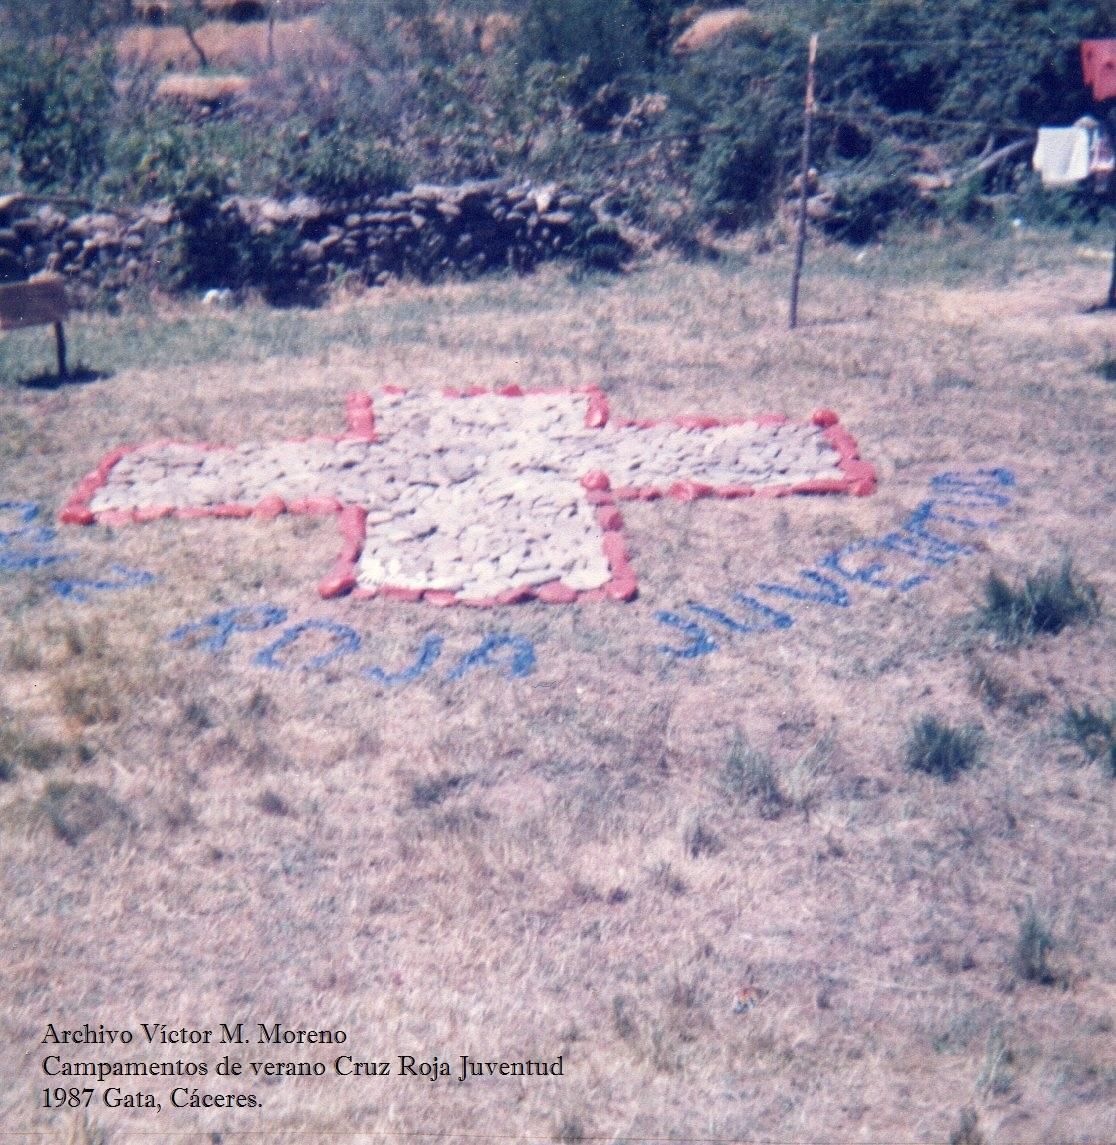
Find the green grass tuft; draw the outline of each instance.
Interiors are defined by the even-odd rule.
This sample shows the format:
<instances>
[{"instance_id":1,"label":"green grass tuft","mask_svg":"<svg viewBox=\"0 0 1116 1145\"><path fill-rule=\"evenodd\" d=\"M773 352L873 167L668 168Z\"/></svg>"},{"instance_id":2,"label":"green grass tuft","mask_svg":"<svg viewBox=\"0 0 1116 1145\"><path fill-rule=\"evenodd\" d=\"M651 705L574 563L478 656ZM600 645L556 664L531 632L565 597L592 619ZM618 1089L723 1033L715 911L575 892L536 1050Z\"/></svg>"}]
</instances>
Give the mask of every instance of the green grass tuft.
<instances>
[{"instance_id":1,"label":"green grass tuft","mask_svg":"<svg viewBox=\"0 0 1116 1145\"><path fill-rule=\"evenodd\" d=\"M706 855L713 856L723 851L723 844L719 836L708 827L700 816L694 816L685 823L683 829L683 845L685 854L690 858L697 859Z\"/></svg>"},{"instance_id":2,"label":"green grass tuft","mask_svg":"<svg viewBox=\"0 0 1116 1145\"><path fill-rule=\"evenodd\" d=\"M1091 622L1099 614L1100 606L1096 587L1074 575L1071 562L1067 558L1057 570L1043 569L1026 578L1021 587L1014 587L996 572L990 573L985 585L985 601L979 613L980 626L993 630L1004 643L1018 644L1035 635L1053 635L1074 624Z\"/></svg>"},{"instance_id":3,"label":"green grass tuft","mask_svg":"<svg viewBox=\"0 0 1116 1145\"><path fill-rule=\"evenodd\" d=\"M132 830L135 824L133 816L124 806L99 785L88 783L57 782L48 784L40 801L40 805L56 835L67 844L75 846L91 833L102 828L113 828L119 836Z\"/></svg>"},{"instance_id":4,"label":"green grass tuft","mask_svg":"<svg viewBox=\"0 0 1116 1145\"><path fill-rule=\"evenodd\" d=\"M1029 902L1026 908L1015 908L1020 920L1019 931L1013 961L1013 967L1017 975L1025 981L1045 985L1054 984L1056 977L1048 965L1048 957L1055 944L1049 923L1037 913L1033 902Z\"/></svg>"},{"instance_id":5,"label":"green grass tuft","mask_svg":"<svg viewBox=\"0 0 1116 1145\"><path fill-rule=\"evenodd\" d=\"M0 730L0 780L11 780L21 768L37 772L47 771L60 762L71 750L66 744L51 738L32 733L14 719Z\"/></svg>"},{"instance_id":6,"label":"green grass tuft","mask_svg":"<svg viewBox=\"0 0 1116 1145\"><path fill-rule=\"evenodd\" d=\"M975 1109L971 1107L967 1107L961 1110L959 1124L950 1134L949 1145L986 1145L986 1139L979 1127L979 1119Z\"/></svg>"},{"instance_id":7,"label":"green grass tuft","mask_svg":"<svg viewBox=\"0 0 1116 1145\"><path fill-rule=\"evenodd\" d=\"M948 782L953 780L962 772L975 765L979 758L982 735L981 728L974 726L954 728L934 716L924 716L914 724L908 736L904 754L905 763L908 769L927 773Z\"/></svg>"},{"instance_id":8,"label":"green grass tuft","mask_svg":"<svg viewBox=\"0 0 1116 1145\"><path fill-rule=\"evenodd\" d=\"M763 818L777 818L789 802L778 777L774 762L767 754L751 747L738 733L734 738L729 755L721 775L721 788L734 801L744 803L754 803Z\"/></svg>"},{"instance_id":9,"label":"green grass tuft","mask_svg":"<svg viewBox=\"0 0 1116 1145\"><path fill-rule=\"evenodd\" d=\"M1080 747L1089 760L1100 761L1110 777L1116 778L1116 702L1109 706L1108 715L1088 704L1083 705L1080 709L1070 705L1065 711L1062 718L1062 734Z\"/></svg>"}]
</instances>

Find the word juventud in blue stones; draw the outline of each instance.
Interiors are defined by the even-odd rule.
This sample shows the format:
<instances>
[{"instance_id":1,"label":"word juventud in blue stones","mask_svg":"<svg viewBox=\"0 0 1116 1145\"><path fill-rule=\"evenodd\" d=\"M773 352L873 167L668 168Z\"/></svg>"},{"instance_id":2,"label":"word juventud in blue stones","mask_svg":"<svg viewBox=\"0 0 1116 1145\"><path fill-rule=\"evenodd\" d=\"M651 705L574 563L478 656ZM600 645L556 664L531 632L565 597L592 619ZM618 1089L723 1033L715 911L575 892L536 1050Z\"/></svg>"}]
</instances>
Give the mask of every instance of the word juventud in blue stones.
<instances>
[{"instance_id":1,"label":"word juventud in blue stones","mask_svg":"<svg viewBox=\"0 0 1116 1145\"><path fill-rule=\"evenodd\" d=\"M325 619L310 619L287 626L277 637L251 655L250 662L255 666L278 671L315 671L362 651L363 637L352 627ZM189 643L190 647L216 653L223 651L234 636L257 633L283 625L287 619L286 609L268 603L224 609L203 619L180 626L166 638L173 643ZM442 677L448 681L459 680L479 668L494 668L511 679L527 677L533 670L537 659L532 642L523 635L496 633L485 636L477 647L461 655ZM429 674L441 658L445 641L440 634L427 634L410 663L390 669L377 665L362 664L355 669L363 678L389 688L413 683ZM333 642L327 650L305 657L298 648L304 636L311 633L322 634Z\"/></svg>"},{"instance_id":2,"label":"word juventud in blue stones","mask_svg":"<svg viewBox=\"0 0 1116 1145\"><path fill-rule=\"evenodd\" d=\"M57 530L39 523L40 509L35 503L3 500L0 504L0 573L46 568L78 560L77 554L57 550ZM94 593L127 589L149 585L156 579L153 573L114 564L109 567L110 577L98 576L51 577L50 588L60 597L79 603L88 603Z\"/></svg>"},{"instance_id":3,"label":"word juventud in blue stones","mask_svg":"<svg viewBox=\"0 0 1116 1145\"><path fill-rule=\"evenodd\" d=\"M916 507L895 531L849 543L822 556L813 567L798 571L799 583L763 582L732 596L733 613L693 600L684 605L690 615L668 610L655 613L656 621L683 634L686 644L658 646L658 652L673 658L692 659L711 654L720 647L713 632L747 635L792 627L797 621L787 601L844 609L856 603L853 589L909 591L932 580L934 573L977 550L962 539L978 531L997 528L999 514L1011 505L1015 475L1005 467L941 473L930 481L931 496Z\"/></svg>"}]
</instances>

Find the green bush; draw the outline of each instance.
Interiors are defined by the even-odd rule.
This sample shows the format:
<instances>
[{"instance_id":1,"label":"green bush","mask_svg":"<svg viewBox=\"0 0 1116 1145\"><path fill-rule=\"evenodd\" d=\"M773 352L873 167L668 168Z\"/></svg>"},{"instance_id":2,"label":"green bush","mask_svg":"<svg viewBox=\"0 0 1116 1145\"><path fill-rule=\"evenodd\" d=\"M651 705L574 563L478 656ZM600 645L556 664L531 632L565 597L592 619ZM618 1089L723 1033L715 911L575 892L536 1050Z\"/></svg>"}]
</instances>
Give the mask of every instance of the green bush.
<instances>
[{"instance_id":1,"label":"green bush","mask_svg":"<svg viewBox=\"0 0 1116 1145\"><path fill-rule=\"evenodd\" d=\"M661 22L662 12L669 5L649 3L644 0L614 0L606 4L598 0L527 0L517 46L526 62L543 60L567 65L583 59L581 97L587 97L602 85L646 70L651 62L655 28Z\"/></svg>"},{"instance_id":2,"label":"green bush","mask_svg":"<svg viewBox=\"0 0 1116 1145\"><path fill-rule=\"evenodd\" d=\"M109 197L135 202L176 198L198 188L208 188L217 193L274 194L280 180L281 159L290 142L291 130L251 116L223 116L196 121L175 107L152 97L151 91L140 85L128 97L128 103L119 109L107 145L108 168L99 188Z\"/></svg>"},{"instance_id":3,"label":"green bush","mask_svg":"<svg viewBox=\"0 0 1116 1145\"><path fill-rule=\"evenodd\" d=\"M135 202L174 197L188 192L195 181L205 183L218 176L208 133L184 121L167 107L155 107L117 126L108 142L109 167L103 182L104 190L112 196Z\"/></svg>"},{"instance_id":4,"label":"green bush","mask_svg":"<svg viewBox=\"0 0 1116 1145\"><path fill-rule=\"evenodd\" d=\"M174 215L175 239L173 256L163 270L171 286L178 288L205 288L236 285L235 245L240 223L220 210L229 188L220 170L208 159L192 156L180 171L170 198Z\"/></svg>"},{"instance_id":5,"label":"green bush","mask_svg":"<svg viewBox=\"0 0 1116 1145\"><path fill-rule=\"evenodd\" d=\"M85 54L27 44L8 44L0 49L0 170L23 187L36 191L59 192L89 188L103 169L105 143L113 97L113 54L107 47Z\"/></svg>"},{"instance_id":6,"label":"green bush","mask_svg":"<svg viewBox=\"0 0 1116 1145\"><path fill-rule=\"evenodd\" d=\"M843 180L839 185L834 198L832 215L825 221L824 228L831 236L853 244L863 244L873 241L899 216L911 213L915 201L915 195L907 179L893 169L881 171L877 168Z\"/></svg>"},{"instance_id":7,"label":"green bush","mask_svg":"<svg viewBox=\"0 0 1116 1145\"><path fill-rule=\"evenodd\" d=\"M982 180L978 177L972 177L941 193L938 202L942 217L948 221L974 224L991 221L994 216L993 210L982 197Z\"/></svg>"},{"instance_id":8,"label":"green bush","mask_svg":"<svg viewBox=\"0 0 1116 1145\"><path fill-rule=\"evenodd\" d=\"M45 37L89 37L113 26L127 23L133 15L131 0L0 0L0 28L22 38Z\"/></svg>"},{"instance_id":9,"label":"green bush","mask_svg":"<svg viewBox=\"0 0 1116 1145\"><path fill-rule=\"evenodd\" d=\"M733 120L738 126L722 135L713 137L703 149L693 174L693 193L704 214L725 228L741 226L761 219L771 214L775 197L786 177L792 158L789 149L780 146L781 127L778 116L766 113L763 100L757 96L744 101Z\"/></svg>"},{"instance_id":10,"label":"green bush","mask_svg":"<svg viewBox=\"0 0 1116 1145\"><path fill-rule=\"evenodd\" d=\"M1055 23L1048 3L1019 0L869 0L856 4L833 0L811 4L808 23L792 5L772 2L750 5L756 19L730 42L702 53L655 78L671 93L677 130L725 129L704 135L690 156L694 195L704 215L728 226L762 219L778 202L777 194L797 171L808 28L822 28L816 92L823 110L848 109L845 116L823 115L814 122L813 161L836 188L835 210L826 228L833 236L852 242L870 241L898 216L920 216L926 207L908 181L928 151L951 166L963 166L990 143L997 147L1019 136L1002 124L1070 123L1091 106L1081 79L1077 37L1112 34L1104 4L1082 0L1059 0ZM977 222L990 216L980 197L988 190L1014 190L1020 162L990 171L942 196L945 217ZM1072 207L1097 215L1098 196ZM1044 197L1041 210L1053 209Z\"/></svg>"},{"instance_id":11,"label":"green bush","mask_svg":"<svg viewBox=\"0 0 1116 1145\"><path fill-rule=\"evenodd\" d=\"M290 228L278 228L272 231L252 230L236 211L221 207L224 197L220 184L202 182L175 197L173 203L176 218L174 254L166 272L173 287L183 289L234 288L256 287L273 304L299 300L302 285L292 269L297 267L297 235Z\"/></svg>"},{"instance_id":12,"label":"green bush","mask_svg":"<svg viewBox=\"0 0 1116 1145\"><path fill-rule=\"evenodd\" d=\"M424 57L444 60L443 43L433 19L438 10L432 0L378 0L374 4L364 0L333 0L326 8L325 16L332 29L356 51L364 64L380 71L394 71L406 65L408 52L398 29L401 21L406 21L411 29L411 41Z\"/></svg>"},{"instance_id":13,"label":"green bush","mask_svg":"<svg viewBox=\"0 0 1116 1145\"><path fill-rule=\"evenodd\" d=\"M767 217L777 204L778 194L798 169L801 145L802 102L805 79L805 42L799 29L777 15L764 15L721 43L680 61L655 78L670 101L670 113L662 128L670 132L693 132L693 145L682 161L688 165L693 196L701 215L723 227L740 226Z\"/></svg>"},{"instance_id":14,"label":"green bush","mask_svg":"<svg viewBox=\"0 0 1116 1145\"><path fill-rule=\"evenodd\" d=\"M176 110L155 102L146 102L141 113L119 124L109 140L110 170L101 184L106 192L131 201L188 198L195 192L217 198L230 193L291 195L299 192L328 201L346 201L389 193L405 185L406 171L396 150L367 140L367 128L347 121L314 123L306 119L279 126L263 118L224 118L198 123L185 118Z\"/></svg>"},{"instance_id":15,"label":"green bush","mask_svg":"<svg viewBox=\"0 0 1116 1145\"><path fill-rule=\"evenodd\" d=\"M349 202L366 197L378 197L398 190L406 184L406 172L399 155L390 148L366 141L356 126L340 123L328 132L305 132L296 140L288 140L288 145L280 152L279 167L280 178L285 187L327 201Z\"/></svg>"},{"instance_id":16,"label":"green bush","mask_svg":"<svg viewBox=\"0 0 1116 1145\"><path fill-rule=\"evenodd\" d=\"M823 98L855 92L888 113L908 112L990 122L1022 120L1032 124L1070 122L1089 108L1089 96L1081 81L1079 39L1112 34L1110 5L1099 0L870 0L858 4L830 0L817 5L816 22L825 22L820 69Z\"/></svg>"}]
</instances>

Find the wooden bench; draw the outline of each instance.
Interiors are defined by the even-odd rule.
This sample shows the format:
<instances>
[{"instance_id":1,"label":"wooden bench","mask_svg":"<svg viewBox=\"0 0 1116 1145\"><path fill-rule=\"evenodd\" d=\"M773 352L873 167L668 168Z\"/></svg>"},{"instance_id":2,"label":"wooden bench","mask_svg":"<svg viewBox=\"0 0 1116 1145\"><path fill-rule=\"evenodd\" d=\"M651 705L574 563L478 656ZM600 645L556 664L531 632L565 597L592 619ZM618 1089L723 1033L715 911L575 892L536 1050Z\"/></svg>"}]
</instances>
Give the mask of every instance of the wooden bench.
<instances>
[{"instance_id":1,"label":"wooden bench","mask_svg":"<svg viewBox=\"0 0 1116 1145\"><path fill-rule=\"evenodd\" d=\"M0 285L0 330L16 330L34 326L52 324L55 334L59 377L67 378L66 349L63 322L69 311L64 279L58 274L44 273L35 276L24 282Z\"/></svg>"}]
</instances>

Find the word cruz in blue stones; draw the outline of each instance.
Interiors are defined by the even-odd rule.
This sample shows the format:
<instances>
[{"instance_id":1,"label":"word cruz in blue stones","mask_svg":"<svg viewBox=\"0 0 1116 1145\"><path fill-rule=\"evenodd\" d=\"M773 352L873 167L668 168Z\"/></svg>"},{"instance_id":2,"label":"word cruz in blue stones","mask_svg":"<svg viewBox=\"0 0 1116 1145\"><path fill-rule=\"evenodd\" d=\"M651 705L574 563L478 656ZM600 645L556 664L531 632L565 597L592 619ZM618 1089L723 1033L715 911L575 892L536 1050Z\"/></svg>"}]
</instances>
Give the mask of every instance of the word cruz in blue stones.
<instances>
[{"instance_id":1,"label":"word cruz in blue stones","mask_svg":"<svg viewBox=\"0 0 1116 1145\"><path fill-rule=\"evenodd\" d=\"M251 655L250 662L257 667L280 671L317 671L361 651L364 638L352 627L325 619L308 619L289 625L274 639ZM225 609L201 620L182 625L171 633L167 640L216 653L223 651L233 637L277 628L287 623L287 610L269 603ZM448 681L459 680L480 668L491 668L512 679L528 676L534 669L536 658L533 643L524 636L506 633L487 634L475 648L458 657L441 678ZM445 640L440 634L426 634L411 662L393 670L376 665L362 665L355 669L363 678L388 688L412 683L431 673L442 657ZM330 640L330 647L320 652L321 636L313 640L314 654L309 656L298 649L304 637L315 632Z\"/></svg>"},{"instance_id":2,"label":"word cruz in blue stones","mask_svg":"<svg viewBox=\"0 0 1116 1145\"><path fill-rule=\"evenodd\" d=\"M674 611L658 611L656 621L681 633L687 643L659 646L658 651L671 658L694 659L715 652L720 646L712 633L728 632L742 636L791 627L797 622L786 601L845 609L855 604L854 589L893 590L906 593L931 580L935 572L976 551L962 540L965 534L998 527L998 515L1011 505L1015 476L1008 468L993 468L940 474L931 479L931 496L919 504L895 531L849 543L824 555L813 567L798 571L799 583L760 582L749 591L733 594L734 614L693 600L684 605L689 615Z\"/></svg>"},{"instance_id":3,"label":"word cruz in blue stones","mask_svg":"<svg viewBox=\"0 0 1116 1145\"><path fill-rule=\"evenodd\" d=\"M32 502L2 501L0 505L0 573L49 568L79 560L78 554L57 549L57 530L40 523L40 508ZM151 584L157 579L152 573L114 564L109 566L108 575L52 576L49 582L50 588L60 597L79 603L88 603L95 593L141 587Z\"/></svg>"}]
</instances>

